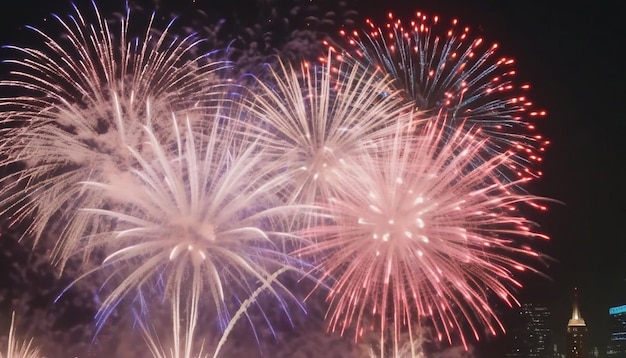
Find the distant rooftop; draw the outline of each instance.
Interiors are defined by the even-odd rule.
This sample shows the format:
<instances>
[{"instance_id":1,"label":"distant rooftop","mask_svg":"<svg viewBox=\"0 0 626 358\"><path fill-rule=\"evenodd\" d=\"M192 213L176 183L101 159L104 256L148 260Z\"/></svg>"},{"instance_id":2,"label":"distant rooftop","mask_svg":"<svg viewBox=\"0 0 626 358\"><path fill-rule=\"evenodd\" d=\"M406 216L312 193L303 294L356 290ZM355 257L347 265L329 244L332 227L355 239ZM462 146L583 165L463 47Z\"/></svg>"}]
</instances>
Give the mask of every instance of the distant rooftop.
<instances>
[{"instance_id":1,"label":"distant rooftop","mask_svg":"<svg viewBox=\"0 0 626 358\"><path fill-rule=\"evenodd\" d=\"M609 314L614 315L620 314L622 313L626 313L626 305L620 305L622 306L611 307L609 310Z\"/></svg>"}]
</instances>

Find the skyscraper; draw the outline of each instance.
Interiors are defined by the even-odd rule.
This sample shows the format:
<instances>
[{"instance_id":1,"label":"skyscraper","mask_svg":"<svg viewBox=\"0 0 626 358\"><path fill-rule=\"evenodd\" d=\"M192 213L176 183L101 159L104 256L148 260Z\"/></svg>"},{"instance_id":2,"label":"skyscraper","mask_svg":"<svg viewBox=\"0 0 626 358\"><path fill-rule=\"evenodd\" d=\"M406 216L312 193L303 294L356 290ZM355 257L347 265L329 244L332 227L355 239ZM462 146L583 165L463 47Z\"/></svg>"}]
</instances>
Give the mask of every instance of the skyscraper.
<instances>
[{"instance_id":1,"label":"skyscraper","mask_svg":"<svg viewBox=\"0 0 626 358\"><path fill-rule=\"evenodd\" d=\"M566 337L566 358L587 358L587 349L586 344L587 328L586 324L579 311L577 299L577 291L575 288L574 295L572 316L568 321Z\"/></svg>"},{"instance_id":2,"label":"skyscraper","mask_svg":"<svg viewBox=\"0 0 626 358\"><path fill-rule=\"evenodd\" d=\"M525 303L520 309L518 319L511 332L513 341L512 343L513 349L506 357L541 358L545 358L552 357L551 352L551 343L552 339L551 331L549 327L550 311L546 306L529 303Z\"/></svg>"},{"instance_id":3,"label":"skyscraper","mask_svg":"<svg viewBox=\"0 0 626 358\"><path fill-rule=\"evenodd\" d=\"M626 305L621 306L611 307L609 310L609 314L611 318L610 326L611 332L610 342L607 348L607 357L626 357Z\"/></svg>"}]
</instances>

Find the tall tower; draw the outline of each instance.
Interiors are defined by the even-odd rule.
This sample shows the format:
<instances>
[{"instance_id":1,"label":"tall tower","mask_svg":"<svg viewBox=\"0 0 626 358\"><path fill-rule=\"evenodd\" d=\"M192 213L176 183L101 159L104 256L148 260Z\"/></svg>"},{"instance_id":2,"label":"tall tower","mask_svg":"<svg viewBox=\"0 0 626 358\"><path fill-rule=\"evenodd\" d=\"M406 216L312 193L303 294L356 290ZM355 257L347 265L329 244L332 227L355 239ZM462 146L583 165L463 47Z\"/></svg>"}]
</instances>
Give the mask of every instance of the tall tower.
<instances>
[{"instance_id":1,"label":"tall tower","mask_svg":"<svg viewBox=\"0 0 626 358\"><path fill-rule=\"evenodd\" d=\"M586 344L587 328L586 324L579 311L578 305L577 288L574 292L573 308L572 317L569 319L567 327L566 348L566 358L587 358Z\"/></svg>"}]
</instances>

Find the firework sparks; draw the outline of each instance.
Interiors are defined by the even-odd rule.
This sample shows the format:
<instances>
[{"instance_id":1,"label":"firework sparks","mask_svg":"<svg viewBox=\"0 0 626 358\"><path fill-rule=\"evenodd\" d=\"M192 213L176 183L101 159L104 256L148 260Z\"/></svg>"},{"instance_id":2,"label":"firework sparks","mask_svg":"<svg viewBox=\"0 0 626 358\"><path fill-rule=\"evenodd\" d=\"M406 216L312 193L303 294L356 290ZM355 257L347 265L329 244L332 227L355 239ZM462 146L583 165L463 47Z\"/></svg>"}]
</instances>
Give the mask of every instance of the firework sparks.
<instances>
[{"instance_id":1,"label":"firework sparks","mask_svg":"<svg viewBox=\"0 0 626 358\"><path fill-rule=\"evenodd\" d=\"M9 332L8 341L6 350L6 358L37 358L41 357L41 353L39 348L34 347L32 339L27 341L19 342L16 334L15 319L15 313L12 313L11 324ZM0 351L0 358L5 357Z\"/></svg>"},{"instance_id":2,"label":"firework sparks","mask_svg":"<svg viewBox=\"0 0 626 358\"><path fill-rule=\"evenodd\" d=\"M129 31L129 10L120 22L120 32L115 34L94 5L95 25L91 24L79 10L67 20L55 16L64 34L59 42L39 29L31 28L44 42L44 49L11 47L20 54L19 58L6 61L16 68L9 79L0 82L20 95L0 100L3 111L0 124L2 131L0 142L3 166L21 163L23 168L3 178L2 208L4 213L12 216L15 222L30 222L27 234L33 236L36 243L55 221L63 224L63 233L55 245L54 255L62 267L74 250L73 243L89 232L98 232L100 223L88 220L77 208L102 206L102 198L85 192L75 183L100 177L107 171L124 170L132 158L122 149L129 144L138 150L145 139L142 126L148 122L164 138L173 133L167 125L162 131L158 122L151 123L152 117L204 103L208 100L207 90L216 79L214 73L225 64L211 62L207 55L191 56L192 50L201 40L192 36L177 38L164 31L156 38L152 33L154 15L150 20L143 37L131 38Z\"/></svg>"},{"instance_id":3,"label":"firework sparks","mask_svg":"<svg viewBox=\"0 0 626 358\"><path fill-rule=\"evenodd\" d=\"M285 271L309 269L322 275L319 286L329 283L329 327L334 331L355 331L355 339L372 329L380 338L380 355L411 351L416 356L425 321L431 322L440 341L460 339L467 350L467 335L478 339L483 328L493 333L504 330L490 304L492 295L513 306L518 271L534 270L529 261L541 256L527 245L527 240L548 238L517 210L521 202L545 211L540 199L524 192L521 184L542 174L533 168L548 142L535 132L533 118L543 116L522 93L528 86L516 84L512 59L496 57L496 45L488 47L454 20L452 29L438 35L440 20L420 13L407 25L389 15L389 23L381 30L368 20L368 32L341 32L350 47L341 55L330 51L319 67L303 61L299 70L278 56L270 72L251 73L256 82L246 90L221 75L227 63L214 61L199 49L201 40L194 35L179 37L170 34L171 22L160 32L153 14L138 39L130 35L130 9L114 25L102 17L94 5L94 22L78 11L66 19L54 16L64 33L58 40L41 30L31 28L43 41L43 48L11 47L19 57L6 61L17 70L0 84L19 94L0 100L0 168L12 173L0 179L0 214L28 224L26 235L38 241L58 222L62 231L52 253L61 268L72 255L83 254L83 262L98 259L93 250L104 255L99 266L79 279L98 271L107 274L103 302L97 317L100 325L126 299L147 309L138 315L148 347L154 356L168 356L147 324L150 297L161 296L172 307L172 355L189 357L208 353L194 338L202 309L215 314L224 335L214 352L216 356L239 316L248 316L248 306L259 306L265 321L270 321L255 298L267 290L290 320L287 300L299 301L277 278ZM310 28L293 34L283 48L284 56L315 54L318 31L337 16L330 11L322 17L305 16L313 7L294 14ZM238 70L254 67L276 46L274 36L292 25L287 22L265 26L277 32L266 35L263 49L253 48L259 30L250 28L250 49L239 54ZM272 10L258 18L286 20ZM343 16L353 16L342 1Z\"/></svg>"},{"instance_id":4,"label":"firework sparks","mask_svg":"<svg viewBox=\"0 0 626 358\"><path fill-rule=\"evenodd\" d=\"M369 148L378 147L381 139L393 135L394 131L392 124L398 118L397 114L411 109L401 105L401 98L390 89L388 79L371 68L365 67L357 62L343 61L341 67L334 73L332 65L310 68L305 62L300 72L282 63L279 69L273 72L273 84L259 83L259 88L250 101L250 111L258 119L260 128L267 128L265 132L269 142L268 146L274 149L276 157L275 161L281 163L289 182L289 201L311 204L319 200L326 200L332 193L334 185L340 178L342 168L353 164L353 159Z\"/></svg>"},{"instance_id":5,"label":"firework sparks","mask_svg":"<svg viewBox=\"0 0 626 358\"><path fill-rule=\"evenodd\" d=\"M511 155L504 153L476 166L474 159L486 143L460 128L449 138L440 118L421 128L418 136L396 136L391 144L392 151L365 156L360 166L351 167L352 179L329 200L328 207L337 224L311 228L311 234L320 237L314 245L298 250L298 254L317 254L319 269L335 279L328 298L330 303L330 327L343 333L351 326L359 335L366 329L364 321L370 313L380 318L372 327L384 332L389 325L392 329L391 343L397 348L400 334L426 317L434 323L439 339L452 340L456 330L465 346L466 339L462 331L466 325L477 340L483 324L493 334L503 329L488 299L493 294L510 305L517 303L510 288L521 286L514 275L514 271L531 269L528 265L516 260L525 256L533 258L540 255L526 246L526 240L547 237L533 230L534 225L522 216L515 208L520 203L539 199L528 195L514 193L517 182L509 183L498 181L497 170Z\"/></svg>"},{"instance_id":6,"label":"firework sparks","mask_svg":"<svg viewBox=\"0 0 626 358\"><path fill-rule=\"evenodd\" d=\"M484 39L472 33L469 27L462 27L456 19L452 20L451 27L446 28L439 17L417 12L415 18L405 23L389 12L386 25L380 28L368 19L366 31L340 31L349 54L381 68L395 79L394 86L402 91L403 96L417 108L435 115L443 113L452 126L464 125L478 128L492 139L485 149L491 155L497 155L508 150L516 154L507 164L506 174L512 178L528 178L541 176L541 171L537 170L537 163L542 161L542 154L549 143L536 130L534 120L545 115L545 111L534 109L533 104L527 97L528 84L519 84L515 78L514 59L497 55L498 44L487 45Z\"/></svg>"},{"instance_id":7,"label":"firework sparks","mask_svg":"<svg viewBox=\"0 0 626 358\"><path fill-rule=\"evenodd\" d=\"M279 205L277 193L281 179L273 176L272 167L264 165L265 157L262 149L230 122L230 113L228 107L222 112L214 113L214 125L204 134L196 133L187 119L185 132L179 132L180 125L174 120L171 128L177 140L172 143L162 143L148 126L144 128L148 139L146 151L141 153L127 146L137 163L136 169L110 176L104 181L82 182L85 191L100 191L114 210L97 207L81 209L87 214L111 223L112 230L99 232L85 240L83 247L103 247L107 256L99 270L112 270L112 283L119 274L121 280L110 292L104 301L98 317L105 319L125 296L139 296L161 282L165 297L192 311L188 320L190 335L202 301L212 302L222 328L231 320L228 305L240 294L250 295L258 283L266 285L280 303L286 307L284 296L294 298L280 283L271 284L267 282L276 268L289 267L294 261L278 249L283 246L279 241L295 238L288 232L281 231L280 222L305 210L298 206Z\"/></svg>"}]
</instances>

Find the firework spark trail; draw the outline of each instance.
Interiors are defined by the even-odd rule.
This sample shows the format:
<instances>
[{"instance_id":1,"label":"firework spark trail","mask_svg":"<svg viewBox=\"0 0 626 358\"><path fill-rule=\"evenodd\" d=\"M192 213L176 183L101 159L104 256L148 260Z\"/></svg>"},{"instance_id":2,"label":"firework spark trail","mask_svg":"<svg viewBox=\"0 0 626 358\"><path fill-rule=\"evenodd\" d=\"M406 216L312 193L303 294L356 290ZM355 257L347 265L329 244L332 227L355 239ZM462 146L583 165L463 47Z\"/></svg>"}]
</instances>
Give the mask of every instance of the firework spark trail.
<instances>
[{"instance_id":1,"label":"firework spark trail","mask_svg":"<svg viewBox=\"0 0 626 358\"><path fill-rule=\"evenodd\" d=\"M208 358L208 354L205 352L204 341L201 343L195 343L198 339L194 335L198 318L198 313L194 311L195 307L186 307L188 310L181 309L180 302L176 299L171 308L172 312L172 329L172 342L169 347L165 349L159 339L155 330L145 323L143 317L138 320L138 325L148 348L153 358ZM189 322L186 326L180 325L181 320L183 322ZM187 313L184 319L180 317L183 312Z\"/></svg>"},{"instance_id":2,"label":"firework spark trail","mask_svg":"<svg viewBox=\"0 0 626 358\"><path fill-rule=\"evenodd\" d=\"M537 167L542 160L541 156L549 142L536 132L535 119L545 116L545 111L533 109L533 104L527 97L528 84L518 84L515 78L516 72L513 58L497 57L498 44L487 46L484 39L472 34L469 27L462 27L455 18L447 30L437 16L430 16L418 11L416 17L406 24L392 14L388 13L388 21L382 29L368 19L366 31L339 31L344 40L338 47L346 46L346 53L381 68L395 79L395 87L403 91L403 95L419 109L435 115L440 113L444 114L453 127L465 124L467 128L476 127L492 139L485 149L489 154L496 156L505 151L510 151L516 154L507 164L509 168L504 173L512 179L542 176Z\"/></svg>"},{"instance_id":3,"label":"firework spark trail","mask_svg":"<svg viewBox=\"0 0 626 358\"><path fill-rule=\"evenodd\" d=\"M32 338L28 340L24 341L19 341L16 334L15 319L15 313L14 311L11 318L11 322L6 350L6 358L38 358L42 356L39 348L34 346ZM0 358L4 358L5 357L1 351L0 354Z\"/></svg>"},{"instance_id":4,"label":"firework spark trail","mask_svg":"<svg viewBox=\"0 0 626 358\"><path fill-rule=\"evenodd\" d=\"M443 118L420 127L419 136L397 135L390 144L392 150L364 157L360 165L347 168L353 174L341 176L346 180L328 204L328 209L335 218L336 224L309 228L309 234L319 238L314 244L295 252L302 255L315 254L319 261L318 269L335 280L328 297L331 329L344 332L351 326L359 336L364 329L375 328L381 331L381 340L388 324L393 330L391 341L396 350L401 332L407 329L411 332L413 322L418 324L426 317L434 323L439 338L452 341L455 330L466 346L463 326L467 324L472 335L477 339L483 324L493 335L503 328L487 299L493 294L510 305L517 302L510 288L521 286L513 272L532 268L516 259L535 258L540 255L525 245L534 238L548 238L534 230L534 225L516 211L516 205L526 201L538 201L534 196L515 193L517 182L507 183L498 181L495 174L500 166L510 160L510 154L503 153L475 167L475 157L486 143L459 127L451 137L447 137ZM379 322L367 328L364 323L369 313L379 317Z\"/></svg>"},{"instance_id":5,"label":"firework spark trail","mask_svg":"<svg viewBox=\"0 0 626 358\"><path fill-rule=\"evenodd\" d=\"M33 236L36 244L55 220L63 223L61 238L55 243L54 257L62 267L74 250L74 243L85 234L97 232L100 225L75 209L82 207L97 207L102 205L102 198L84 191L75 183L101 177L107 171L125 170L132 158L122 149L129 144L139 150L145 138L142 126L149 122L161 137L171 136L169 125L160 130L160 122L151 123L153 117L198 105L203 106L209 95L209 89L217 80L215 74L226 64L212 62L207 54L190 56L201 40L193 36L178 38L169 33L172 23L157 38L153 34L153 14L142 37L132 38L129 29L129 10L119 24L119 34L113 31L94 5L95 25L77 9L67 20L55 16L64 35L59 42L39 29L31 28L44 42L43 49L11 46L21 56L5 61L16 68L1 84L20 94L0 100L2 137L0 144L3 167L22 162L23 168L3 178L2 210L16 222L31 221L26 235Z\"/></svg>"},{"instance_id":6,"label":"firework spark trail","mask_svg":"<svg viewBox=\"0 0 626 358\"><path fill-rule=\"evenodd\" d=\"M333 72L332 64L319 67L310 67L304 62L300 72L281 62L280 67L272 72L271 83L259 83L257 89L249 102L250 112L257 121L262 132L275 154L274 162L281 163L285 176L289 181L287 193L288 202L312 204L319 200L324 201L333 191L333 186L341 172L342 167L354 165L353 159L369 148L375 147L380 148L381 139L395 134L392 124L398 118L397 114L411 109L401 104L401 98L390 89L388 79L370 67L346 60L342 62L338 70Z\"/></svg>"}]
</instances>

